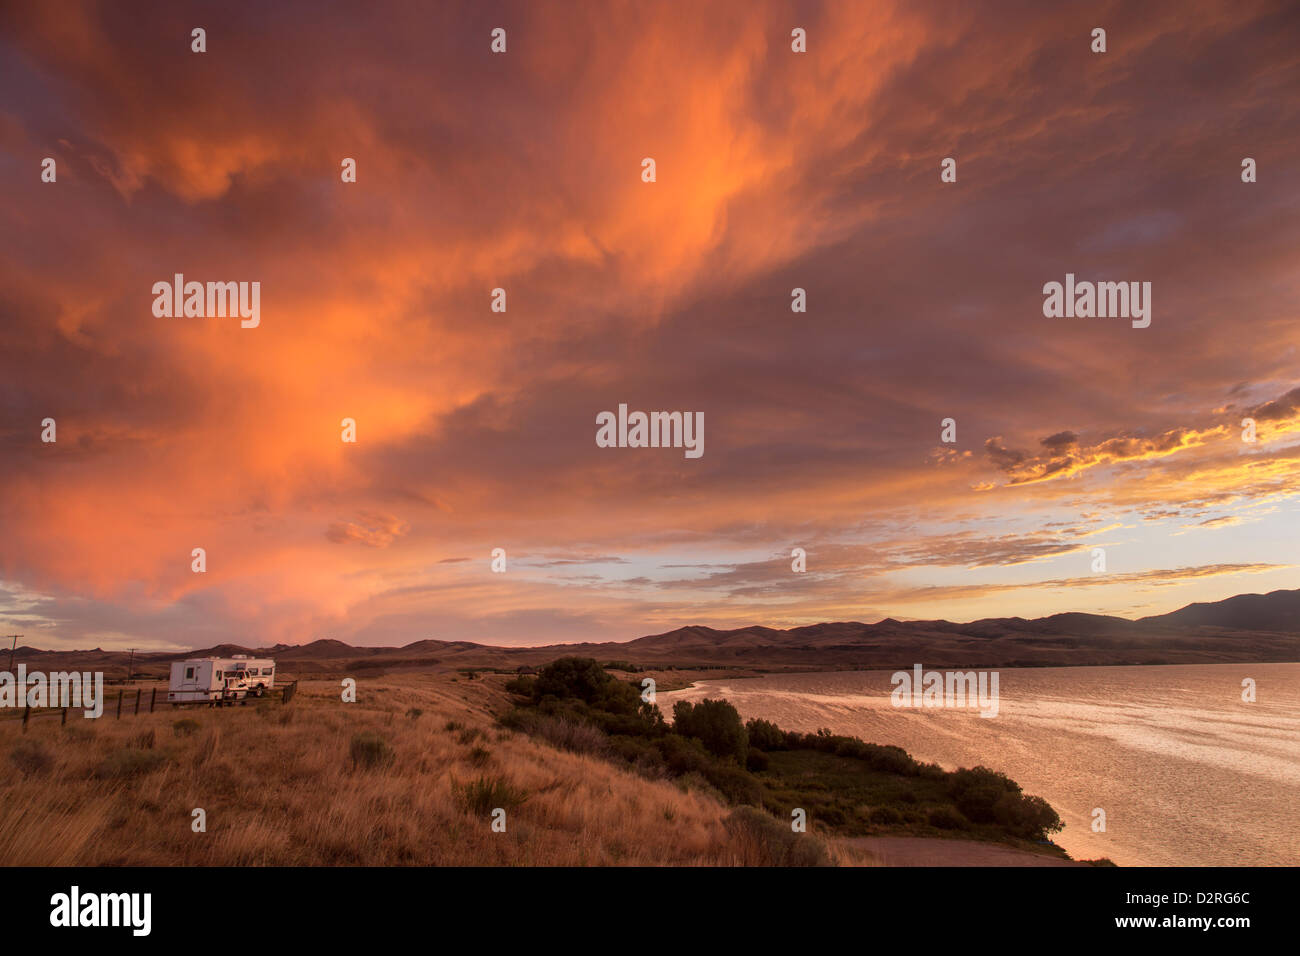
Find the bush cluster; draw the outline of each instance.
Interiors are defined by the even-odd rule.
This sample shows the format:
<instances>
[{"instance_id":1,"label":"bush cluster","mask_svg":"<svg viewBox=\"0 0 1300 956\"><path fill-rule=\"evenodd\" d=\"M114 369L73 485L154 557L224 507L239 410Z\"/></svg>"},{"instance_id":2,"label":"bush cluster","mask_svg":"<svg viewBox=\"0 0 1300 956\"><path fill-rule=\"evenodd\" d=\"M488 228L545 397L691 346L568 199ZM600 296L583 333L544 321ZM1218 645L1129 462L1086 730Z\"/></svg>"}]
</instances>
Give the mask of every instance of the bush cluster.
<instances>
[{"instance_id":1,"label":"bush cluster","mask_svg":"<svg viewBox=\"0 0 1300 956\"><path fill-rule=\"evenodd\" d=\"M823 729L811 734L786 731L766 719L743 721L734 706L725 700L678 701L673 707L673 724L668 726L658 708L643 701L637 684L617 678L595 659L565 656L545 666L534 676L518 676L506 686L521 702L501 722L564 749L621 759L646 776L675 779L684 787L698 786L739 807L783 809L792 795L805 807L815 806L817 820L824 825L925 825L947 831L988 825L1025 839L1041 839L1063 828L1059 817L1043 799L1024 795L1013 781L982 766L949 774L937 765L918 762L900 747L874 744ZM917 781L892 785L884 799L905 805L900 808L825 799L826 784L810 779L782 795L765 794L762 775L769 771L774 754L793 751L824 754L858 762L863 770ZM785 843L787 825L756 809L734 813L728 826L743 828L758 858L784 860L796 845ZM928 805L918 805L917 790L929 793Z\"/></svg>"}]
</instances>

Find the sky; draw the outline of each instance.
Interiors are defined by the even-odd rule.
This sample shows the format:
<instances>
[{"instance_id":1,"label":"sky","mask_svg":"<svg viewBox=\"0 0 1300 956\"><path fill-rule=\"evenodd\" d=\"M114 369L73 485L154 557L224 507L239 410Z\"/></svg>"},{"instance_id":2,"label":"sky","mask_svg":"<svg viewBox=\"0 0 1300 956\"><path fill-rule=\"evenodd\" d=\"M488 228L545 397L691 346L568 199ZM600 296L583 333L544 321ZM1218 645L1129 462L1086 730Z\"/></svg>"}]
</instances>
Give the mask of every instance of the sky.
<instances>
[{"instance_id":1,"label":"sky","mask_svg":"<svg viewBox=\"0 0 1300 956\"><path fill-rule=\"evenodd\" d=\"M519 645L629 639L686 625L786 627L830 620L1031 617L1072 610L1137 617L1241 593L1300 587L1300 325L1300 12L1286 2L1003 3L827 2L365 4L91 3L0 6L0 631L34 647L163 649L335 639L372 646L436 639ZM680 448L598 447L596 418L619 408L703 413L704 454L689 459ZM1119 317L1045 317L1045 283L1083 280L1152 283L1150 327ZM187 280L261 283L258 327L227 316L156 316L154 283ZM1257 182L1242 182L1242 159L1255 159Z\"/></svg>"}]
</instances>

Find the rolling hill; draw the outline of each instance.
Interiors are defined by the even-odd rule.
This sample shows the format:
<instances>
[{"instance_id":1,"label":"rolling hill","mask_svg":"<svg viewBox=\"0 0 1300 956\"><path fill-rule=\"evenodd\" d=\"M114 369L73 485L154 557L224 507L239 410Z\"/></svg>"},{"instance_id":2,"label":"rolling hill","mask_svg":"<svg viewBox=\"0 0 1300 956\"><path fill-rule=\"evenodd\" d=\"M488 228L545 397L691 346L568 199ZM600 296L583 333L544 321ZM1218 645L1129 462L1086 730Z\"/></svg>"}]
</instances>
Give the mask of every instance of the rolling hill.
<instances>
[{"instance_id":1,"label":"rolling hill","mask_svg":"<svg viewBox=\"0 0 1300 956\"><path fill-rule=\"evenodd\" d=\"M133 670L137 675L164 676L171 661L189 657L247 655L274 657L293 674L360 672L409 668L462 669L508 669L544 663L562 655L581 655L657 669L817 670L908 667L919 662L931 667L960 666L990 667L1292 661L1300 660L1300 590L1240 595L1215 603L1193 604L1171 613L1136 620L1084 613L1065 613L1034 619L1011 617L956 623L942 620L821 623L782 630L758 625L724 630L694 624L629 641L516 647L424 639L399 647L356 647L334 639L259 648L228 644L188 651L134 655ZM125 670L129 657L125 651L51 651L20 647L14 661L45 669Z\"/></svg>"}]
</instances>

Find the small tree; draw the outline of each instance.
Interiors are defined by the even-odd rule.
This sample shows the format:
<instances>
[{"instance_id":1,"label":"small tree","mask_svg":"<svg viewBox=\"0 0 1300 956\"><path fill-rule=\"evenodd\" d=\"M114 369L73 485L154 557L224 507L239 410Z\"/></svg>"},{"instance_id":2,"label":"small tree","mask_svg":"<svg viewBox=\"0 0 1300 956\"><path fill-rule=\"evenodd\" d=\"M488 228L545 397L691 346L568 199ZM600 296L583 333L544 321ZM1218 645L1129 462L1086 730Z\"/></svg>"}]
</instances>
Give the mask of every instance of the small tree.
<instances>
[{"instance_id":1,"label":"small tree","mask_svg":"<svg viewBox=\"0 0 1300 956\"><path fill-rule=\"evenodd\" d=\"M594 703L601 698L614 678L606 672L594 658L565 657L552 662L543 668L533 684L533 694L537 700L550 695L559 698L577 697L587 703Z\"/></svg>"},{"instance_id":2,"label":"small tree","mask_svg":"<svg viewBox=\"0 0 1300 956\"><path fill-rule=\"evenodd\" d=\"M673 708L675 731L684 736L696 738L702 742L706 749L718 756L735 758L743 767L748 753L748 736L739 714L733 705L723 700L705 699L694 705L686 701L678 701Z\"/></svg>"},{"instance_id":3,"label":"small tree","mask_svg":"<svg viewBox=\"0 0 1300 956\"><path fill-rule=\"evenodd\" d=\"M745 725L750 745L761 751L770 751L786 749L786 734L774 723L760 718L756 718L748 721Z\"/></svg>"}]
</instances>

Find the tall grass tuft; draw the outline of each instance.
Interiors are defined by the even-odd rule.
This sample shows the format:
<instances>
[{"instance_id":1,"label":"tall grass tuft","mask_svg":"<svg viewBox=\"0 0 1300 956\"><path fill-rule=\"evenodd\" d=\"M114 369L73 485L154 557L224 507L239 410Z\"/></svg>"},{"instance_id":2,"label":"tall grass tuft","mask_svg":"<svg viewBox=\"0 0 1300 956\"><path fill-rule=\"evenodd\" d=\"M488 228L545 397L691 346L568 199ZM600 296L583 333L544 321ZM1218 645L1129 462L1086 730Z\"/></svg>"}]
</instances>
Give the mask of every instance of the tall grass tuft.
<instances>
[{"instance_id":1,"label":"tall grass tuft","mask_svg":"<svg viewBox=\"0 0 1300 956\"><path fill-rule=\"evenodd\" d=\"M95 778L102 780L118 780L139 777L159 769L169 761L165 753L129 747L111 754L98 764L94 771Z\"/></svg>"},{"instance_id":2,"label":"tall grass tuft","mask_svg":"<svg viewBox=\"0 0 1300 956\"><path fill-rule=\"evenodd\" d=\"M525 791L512 785L503 777L484 775L463 786L453 783L453 792L460 807L466 812L476 815L485 815L498 808L509 810L522 804L529 797Z\"/></svg>"},{"instance_id":3,"label":"tall grass tuft","mask_svg":"<svg viewBox=\"0 0 1300 956\"><path fill-rule=\"evenodd\" d=\"M208 733L199 747L195 760L196 765L203 766L211 760L219 748L221 737L220 730L214 726Z\"/></svg>"},{"instance_id":4,"label":"tall grass tuft","mask_svg":"<svg viewBox=\"0 0 1300 956\"><path fill-rule=\"evenodd\" d=\"M15 746L9 757L10 762L23 776L41 776L49 773L54 764L54 758L47 748L38 741L34 740L21 740Z\"/></svg>"},{"instance_id":5,"label":"tall grass tuft","mask_svg":"<svg viewBox=\"0 0 1300 956\"><path fill-rule=\"evenodd\" d=\"M391 764L395 756L392 748L382 736L372 731L364 731L354 735L351 741L350 750L354 771L358 769L377 769Z\"/></svg>"},{"instance_id":6,"label":"tall grass tuft","mask_svg":"<svg viewBox=\"0 0 1300 956\"><path fill-rule=\"evenodd\" d=\"M766 813L753 807L742 806L733 811L725 820L726 828L734 838L740 864L746 866L810 867L831 865L824 842L809 833L795 833L790 828Z\"/></svg>"}]
</instances>

